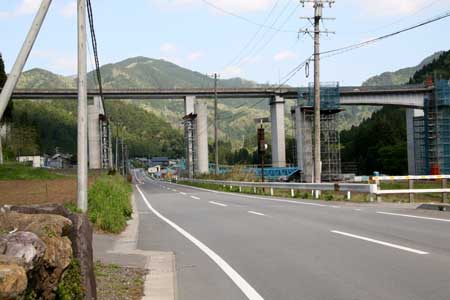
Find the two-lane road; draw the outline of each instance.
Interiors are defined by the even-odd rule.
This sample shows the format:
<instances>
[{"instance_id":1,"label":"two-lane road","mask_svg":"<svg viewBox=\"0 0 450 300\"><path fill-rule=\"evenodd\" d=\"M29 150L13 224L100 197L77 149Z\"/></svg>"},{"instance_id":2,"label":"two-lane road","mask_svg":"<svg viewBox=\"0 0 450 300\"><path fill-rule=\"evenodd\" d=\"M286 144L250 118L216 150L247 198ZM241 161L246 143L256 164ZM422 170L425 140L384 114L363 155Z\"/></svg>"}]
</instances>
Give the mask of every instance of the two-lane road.
<instances>
[{"instance_id":1,"label":"two-lane road","mask_svg":"<svg viewBox=\"0 0 450 300\"><path fill-rule=\"evenodd\" d=\"M440 218L416 217L390 210L382 210L372 206L330 205L320 202L294 201L246 195L227 194L150 180L142 177L136 191L140 220L138 249L147 250L174 251L176 255L179 293L179 300L218 299L314 299L318 300L335 299L349 300L358 299L394 299L399 300L450 299L450 221Z\"/></svg>"}]
</instances>

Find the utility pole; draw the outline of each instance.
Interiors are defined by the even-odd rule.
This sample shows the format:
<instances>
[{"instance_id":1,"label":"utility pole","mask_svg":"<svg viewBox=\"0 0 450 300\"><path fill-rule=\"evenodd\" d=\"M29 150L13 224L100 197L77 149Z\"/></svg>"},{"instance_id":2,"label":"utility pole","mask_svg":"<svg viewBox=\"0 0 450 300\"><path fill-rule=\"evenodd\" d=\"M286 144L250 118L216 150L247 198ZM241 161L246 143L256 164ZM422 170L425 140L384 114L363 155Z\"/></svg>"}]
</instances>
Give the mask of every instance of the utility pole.
<instances>
[{"instance_id":1,"label":"utility pole","mask_svg":"<svg viewBox=\"0 0 450 300\"><path fill-rule=\"evenodd\" d=\"M217 176L219 173L219 154L218 133L218 96L217 89L218 75L216 72L214 75L214 92L215 96L214 101L214 137L215 147L214 145L215 153L215 175Z\"/></svg>"},{"instance_id":2,"label":"utility pole","mask_svg":"<svg viewBox=\"0 0 450 300\"><path fill-rule=\"evenodd\" d=\"M0 120L1 120L10 100L10 99L19 79L35 42L41 28L50 6L52 0L43 0L29 31L18 56L3 88L0 95Z\"/></svg>"},{"instance_id":3,"label":"utility pole","mask_svg":"<svg viewBox=\"0 0 450 300\"><path fill-rule=\"evenodd\" d=\"M119 169L118 166L119 156L119 152L118 148L119 144L119 128L117 125L116 129L116 133L115 148L115 167L116 173Z\"/></svg>"},{"instance_id":4,"label":"utility pole","mask_svg":"<svg viewBox=\"0 0 450 300\"><path fill-rule=\"evenodd\" d=\"M314 183L321 183L321 106L320 83L320 35L324 33L335 33L327 30L320 31L320 21L326 19L334 19L332 18L323 18L322 14L323 10L324 4L329 4L330 8L336 2L333 0L300 0L300 2L303 6L307 3L312 3L314 8L314 18L302 18L309 20L314 27ZM309 29L299 30L306 34L312 34Z\"/></svg>"},{"instance_id":5,"label":"utility pole","mask_svg":"<svg viewBox=\"0 0 450 300\"><path fill-rule=\"evenodd\" d=\"M86 0L78 0L78 129L77 150L78 166L77 170L78 176L77 193L77 200L78 208L85 212L88 210L88 165L87 124L87 53L86 15Z\"/></svg>"}]
</instances>

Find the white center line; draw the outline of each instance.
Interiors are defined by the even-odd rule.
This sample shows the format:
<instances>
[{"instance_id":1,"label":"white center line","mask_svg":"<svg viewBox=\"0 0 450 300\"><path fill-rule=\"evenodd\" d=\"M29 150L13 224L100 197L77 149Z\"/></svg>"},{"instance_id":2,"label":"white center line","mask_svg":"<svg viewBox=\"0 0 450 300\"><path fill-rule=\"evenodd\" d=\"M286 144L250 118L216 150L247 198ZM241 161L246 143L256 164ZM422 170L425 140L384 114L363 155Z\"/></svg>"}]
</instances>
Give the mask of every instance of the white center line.
<instances>
[{"instance_id":1,"label":"white center line","mask_svg":"<svg viewBox=\"0 0 450 300\"><path fill-rule=\"evenodd\" d=\"M260 216L267 216L265 214L256 212L254 211L248 211L248 213Z\"/></svg>"},{"instance_id":2,"label":"white center line","mask_svg":"<svg viewBox=\"0 0 450 300\"><path fill-rule=\"evenodd\" d=\"M410 248L394 244L378 240L349 233L333 230L330 232L337 234L362 240L393 248L399 249L405 251L421 255L425 255L430 253L423 251Z\"/></svg>"},{"instance_id":3,"label":"white center line","mask_svg":"<svg viewBox=\"0 0 450 300\"><path fill-rule=\"evenodd\" d=\"M216 205L224 207L227 207L228 205L212 201L209 201L210 204Z\"/></svg>"},{"instance_id":4,"label":"white center line","mask_svg":"<svg viewBox=\"0 0 450 300\"><path fill-rule=\"evenodd\" d=\"M200 198L195 196L190 196L191 198L196 200L200 200Z\"/></svg>"},{"instance_id":5,"label":"white center line","mask_svg":"<svg viewBox=\"0 0 450 300\"><path fill-rule=\"evenodd\" d=\"M362 209L358 208L353 209L356 211L362 211Z\"/></svg>"},{"instance_id":6,"label":"white center line","mask_svg":"<svg viewBox=\"0 0 450 300\"><path fill-rule=\"evenodd\" d=\"M240 275L223 259L212 250L188 232L161 214L155 209L152 206L139 187L137 185L137 189L148 208L158 217L169 225L177 231L196 246L219 266L222 270L238 287L246 296L250 300L264 300L264 298Z\"/></svg>"},{"instance_id":7,"label":"white center line","mask_svg":"<svg viewBox=\"0 0 450 300\"><path fill-rule=\"evenodd\" d=\"M436 218L426 217L411 215L401 214L393 213L378 211L377 214L381 214L394 216L398 216L412 218L430 220L444 222L449 222L450 224L450 219L444 219Z\"/></svg>"},{"instance_id":8,"label":"white center line","mask_svg":"<svg viewBox=\"0 0 450 300\"><path fill-rule=\"evenodd\" d=\"M179 193L182 195L188 195L186 193L182 192Z\"/></svg>"}]
</instances>

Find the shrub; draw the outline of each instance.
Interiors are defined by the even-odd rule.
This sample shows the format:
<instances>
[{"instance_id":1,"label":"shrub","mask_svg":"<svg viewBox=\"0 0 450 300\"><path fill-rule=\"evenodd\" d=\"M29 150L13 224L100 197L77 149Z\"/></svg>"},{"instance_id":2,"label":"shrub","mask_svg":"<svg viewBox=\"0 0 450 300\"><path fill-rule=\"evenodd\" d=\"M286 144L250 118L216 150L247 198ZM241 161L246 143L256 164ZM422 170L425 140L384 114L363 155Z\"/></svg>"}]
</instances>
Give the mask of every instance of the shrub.
<instances>
[{"instance_id":1,"label":"shrub","mask_svg":"<svg viewBox=\"0 0 450 300\"><path fill-rule=\"evenodd\" d=\"M120 233L125 229L127 220L131 219L132 209L130 199L132 191L131 185L125 181L124 177L118 176L113 176L103 175L96 180L89 190L89 194L88 217L95 227L106 232L113 233Z\"/></svg>"}]
</instances>

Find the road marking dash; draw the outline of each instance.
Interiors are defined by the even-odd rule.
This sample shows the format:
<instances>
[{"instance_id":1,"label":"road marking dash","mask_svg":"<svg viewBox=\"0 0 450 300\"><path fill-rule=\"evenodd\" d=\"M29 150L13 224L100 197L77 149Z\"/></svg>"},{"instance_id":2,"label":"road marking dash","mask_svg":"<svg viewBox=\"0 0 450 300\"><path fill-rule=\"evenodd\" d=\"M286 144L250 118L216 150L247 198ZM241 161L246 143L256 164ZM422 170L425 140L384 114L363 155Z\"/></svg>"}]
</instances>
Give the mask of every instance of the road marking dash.
<instances>
[{"instance_id":1,"label":"road marking dash","mask_svg":"<svg viewBox=\"0 0 450 300\"><path fill-rule=\"evenodd\" d=\"M377 244L397 249L417 254L422 255L426 255L430 253L424 251L418 250L411 248L406 247L395 244L374 239L357 235L349 233L333 230L330 232L337 234L358 239Z\"/></svg>"},{"instance_id":2,"label":"road marking dash","mask_svg":"<svg viewBox=\"0 0 450 300\"><path fill-rule=\"evenodd\" d=\"M182 195L188 195L186 193L182 192L179 193Z\"/></svg>"},{"instance_id":3,"label":"road marking dash","mask_svg":"<svg viewBox=\"0 0 450 300\"><path fill-rule=\"evenodd\" d=\"M403 217L420 219L437 221L450 223L450 219L444 219L428 217L424 217L420 216L403 214L392 213L379 211L378 210L377 214L389 215L394 216L398 216Z\"/></svg>"},{"instance_id":4,"label":"road marking dash","mask_svg":"<svg viewBox=\"0 0 450 300\"><path fill-rule=\"evenodd\" d=\"M215 205L223 207L227 207L228 205L212 201L209 201L209 203Z\"/></svg>"},{"instance_id":5,"label":"road marking dash","mask_svg":"<svg viewBox=\"0 0 450 300\"><path fill-rule=\"evenodd\" d=\"M196 200L200 200L200 198L195 196L190 196L191 198Z\"/></svg>"},{"instance_id":6,"label":"road marking dash","mask_svg":"<svg viewBox=\"0 0 450 300\"><path fill-rule=\"evenodd\" d=\"M260 216L267 216L265 214L256 212L254 211L248 211L248 213Z\"/></svg>"},{"instance_id":7,"label":"road marking dash","mask_svg":"<svg viewBox=\"0 0 450 300\"><path fill-rule=\"evenodd\" d=\"M245 295L249 300L265 300L253 287L222 258L212 250L188 232L164 216L155 209L152 206L138 185L137 189L142 197L142 198L149 209L151 211L158 217L165 222L182 235L196 246L212 260L219 266L222 270L236 285Z\"/></svg>"}]
</instances>

